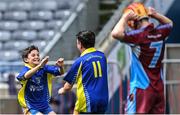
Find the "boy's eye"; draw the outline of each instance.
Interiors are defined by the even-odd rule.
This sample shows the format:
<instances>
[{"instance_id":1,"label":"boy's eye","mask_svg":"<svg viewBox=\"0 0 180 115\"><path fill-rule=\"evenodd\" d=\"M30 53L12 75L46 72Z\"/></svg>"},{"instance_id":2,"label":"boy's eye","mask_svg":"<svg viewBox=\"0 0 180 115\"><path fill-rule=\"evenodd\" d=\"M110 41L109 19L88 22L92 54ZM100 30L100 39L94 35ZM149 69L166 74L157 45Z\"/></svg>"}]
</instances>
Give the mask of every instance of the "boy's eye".
<instances>
[{"instance_id":1,"label":"boy's eye","mask_svg":"<svg viewBox=\"0 0 180 115\"><path fill-rule=\"evenodd\" d=\"M35 54L30 55L33 57L35 57Z\"/></svg>"}]
</instances>

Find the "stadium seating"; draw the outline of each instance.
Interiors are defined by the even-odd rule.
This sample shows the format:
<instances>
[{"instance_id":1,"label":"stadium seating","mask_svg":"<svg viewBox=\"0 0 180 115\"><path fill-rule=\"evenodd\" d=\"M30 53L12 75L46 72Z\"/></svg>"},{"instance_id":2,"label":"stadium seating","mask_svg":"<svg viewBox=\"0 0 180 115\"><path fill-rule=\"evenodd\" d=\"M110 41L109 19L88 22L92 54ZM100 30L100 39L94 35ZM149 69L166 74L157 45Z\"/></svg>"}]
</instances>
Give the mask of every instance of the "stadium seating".
<instances>
[{"instance_id":1,"label":"stadium seating","mask_svg":"<svg viewBox=\"0 0 180 115\"><path fill-rule=\"evenodd\" d=\"M5 61L18 61L20 55L19 52L26 47L31 44L35 44L35 45L39 46L40 49L43 49L47 44L50 39L51 41L57 31L60 31L60 29L68 18L73 10L72 10L78 2L78 0L72 0L72 2L70 2L66 0L1 0L0 3L0 56L2 59L1 58L0 62Z\"/></svg>"}]
</instances>

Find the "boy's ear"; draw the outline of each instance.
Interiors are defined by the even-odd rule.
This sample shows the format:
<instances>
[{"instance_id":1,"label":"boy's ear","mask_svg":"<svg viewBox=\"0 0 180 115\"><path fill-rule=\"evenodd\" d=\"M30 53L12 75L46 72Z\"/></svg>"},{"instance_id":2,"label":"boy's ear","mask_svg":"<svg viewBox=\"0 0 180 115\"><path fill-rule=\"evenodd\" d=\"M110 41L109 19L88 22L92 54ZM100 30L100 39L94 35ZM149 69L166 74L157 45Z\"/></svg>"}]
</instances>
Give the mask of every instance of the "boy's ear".
<instances>
[{"instance_id":1,"label":"boy's ear","mask_svg":"<svg viewBox=\"0 0 180 115\"><path fill-rule=\"evenodd\" d=\"M28 63L28 59L26 58L24 58L24 62L27 63Z\"/></svg>"}]
</instances>

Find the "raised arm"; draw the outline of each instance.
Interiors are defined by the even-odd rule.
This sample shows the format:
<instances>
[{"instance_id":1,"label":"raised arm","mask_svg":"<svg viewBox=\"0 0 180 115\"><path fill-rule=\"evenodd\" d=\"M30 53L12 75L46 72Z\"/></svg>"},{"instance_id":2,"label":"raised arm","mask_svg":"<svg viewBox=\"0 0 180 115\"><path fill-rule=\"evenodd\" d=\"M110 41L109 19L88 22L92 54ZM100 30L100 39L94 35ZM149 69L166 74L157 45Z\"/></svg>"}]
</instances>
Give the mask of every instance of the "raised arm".
<instances>
[{"instance_id":1,"label":"raised arm","mask_svg":"<svg viewBox=\"0 0 180 115\"><path fill-rule=\"evenodd\" d=\"M118 40L123 40L125 35L124 33L126 28L127 21L130 20L138 19L139 18L133 11L129 11L129 12L123 14L121 18L115 26L111 33L112 37Z\"/></svg>"},{"instance_id":2,"label":"raised arm","mask_svg":"<svg viewBox=\"0 0 180 115\"><path fill-rule=\"evenodd\" d=\"M150 7L148 7L148 15L153 18L157 20L162 24L172 24L173 25L172 19L171 21L168 17L167 17L157 12L154 8Z\"/></svg>"},{"instance_id":3,"label":"raised arm","mask_svg":"<svg viewBox=\"0 0 180 115\"><path fill-rule=\"evenodd\" d=\"M60 71L61 75L64 74L64 58L60 58L56 61L56 65L60 67Z\"/></svg>"},{"instance_id":4,"label":"raised arm","mask_svg":"<svg viewBox=\"0 0 180 115\"><path fill-rule=\"evenodd\" d=\"M25 73L24 77L27 79L34 75L36 72L48 62L49 56L46 56L40 63L40 64L35 67L31 69L27 72Z\"/></svg>"}]
</instances>

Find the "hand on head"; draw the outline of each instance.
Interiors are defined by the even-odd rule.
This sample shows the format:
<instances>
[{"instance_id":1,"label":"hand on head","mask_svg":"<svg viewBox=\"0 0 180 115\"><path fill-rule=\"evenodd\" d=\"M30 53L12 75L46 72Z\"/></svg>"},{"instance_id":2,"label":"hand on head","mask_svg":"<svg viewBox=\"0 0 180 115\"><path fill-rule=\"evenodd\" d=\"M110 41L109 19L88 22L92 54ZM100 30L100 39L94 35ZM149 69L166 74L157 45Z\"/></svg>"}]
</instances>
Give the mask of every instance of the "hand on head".
<instances>
[{"instance_id":1,"label":"hand on head","mask_svg":"<svg viewBox=\"0 0 180 115\"><path fill-rule=\"evenodd\" d=\"M152 16L157 13L155 9L151 7L148 7L147 11L148 9L148 16Z\"/></svg>"},{"instance_id":2,"label":"hand on head","mask_svg":"<svg viewBox=\"0 0 180 115\"><path fill-rule=\"evenodd\" d=\"M123 16L126 20L127 21L133 20L137 20L141 17L136 14L136 13L131 10L127 11L127 12L123 14Z\"/></svg>"}]
</instances>

